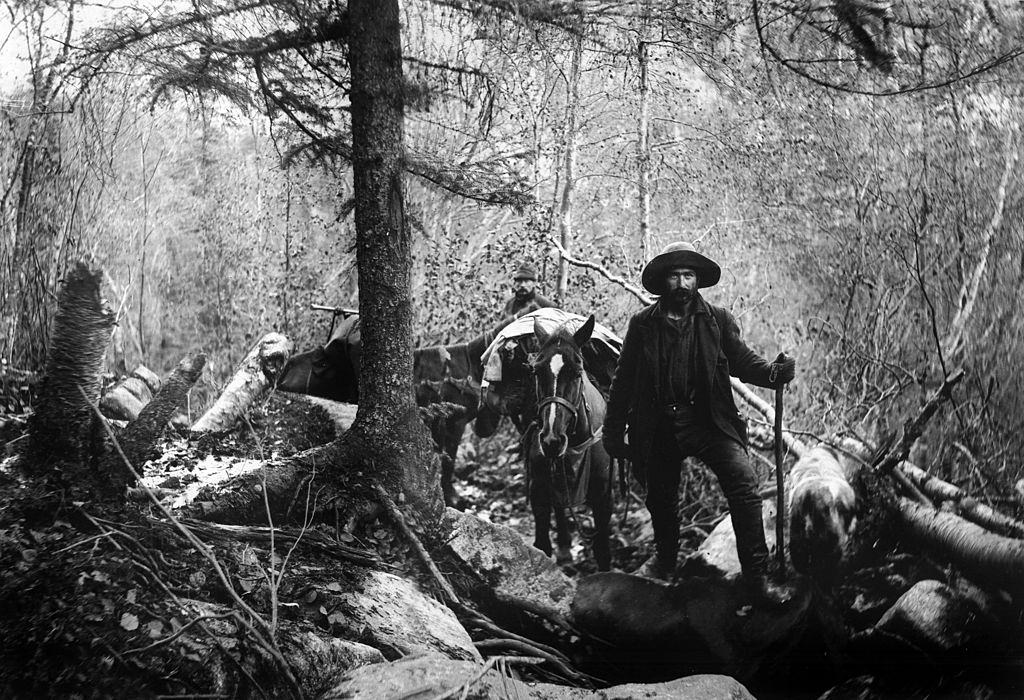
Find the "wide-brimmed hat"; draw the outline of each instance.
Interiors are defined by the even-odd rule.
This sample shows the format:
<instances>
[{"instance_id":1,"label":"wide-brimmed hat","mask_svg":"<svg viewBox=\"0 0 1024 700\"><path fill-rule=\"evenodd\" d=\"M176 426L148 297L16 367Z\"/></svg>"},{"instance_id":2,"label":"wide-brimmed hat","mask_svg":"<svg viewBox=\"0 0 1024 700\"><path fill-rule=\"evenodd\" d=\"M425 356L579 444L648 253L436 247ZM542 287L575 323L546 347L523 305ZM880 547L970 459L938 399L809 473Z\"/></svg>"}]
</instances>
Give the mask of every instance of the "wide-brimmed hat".
<instances>
[{"instance_id":1,"label":"wide-brimmed hat","mask_svg":"<svg viewBox=\"0 0 1024 700\"><path fill-rule=\"evenodd\" d=\"M669 271L676 268L689 268L694 270L698 277L698 288L712 287L719 282L721 275L721 268L716 262L698 252L690 242L673 242L667 246L644 267L641 279L643 287L653 294L661 296L666 293L666 276Z\"/></svg>"},{"instance_id":2,"label":"wide-brimmed hat","mask_svg":"<svg viewBox=\"0 0 1024 700\"><path fill-rule=\"evenodd\" d=\"M537 274L536 270L532 265L524 263L518 267L513 276L513 280L537 280Z\"/></svg>"}]
</instances>

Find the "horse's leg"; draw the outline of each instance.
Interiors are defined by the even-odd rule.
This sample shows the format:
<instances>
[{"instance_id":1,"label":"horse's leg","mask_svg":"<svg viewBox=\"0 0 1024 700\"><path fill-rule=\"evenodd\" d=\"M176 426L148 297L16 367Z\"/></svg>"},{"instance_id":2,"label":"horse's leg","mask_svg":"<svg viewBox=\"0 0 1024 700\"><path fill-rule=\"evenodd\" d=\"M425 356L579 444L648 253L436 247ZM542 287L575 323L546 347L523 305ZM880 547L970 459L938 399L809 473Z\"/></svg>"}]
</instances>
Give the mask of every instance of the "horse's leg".
<instances>
[{"instance_id":1,"label":"horse's leg","mask_svg":"<svg viewBox=\"0 0 1024 700\"><path fill-rule=\"evenodd\" d=\"M595 561L599 571L608 571L611 567L610 540L610 524L613 507L610 478L610 460L606 455L594 453L592 457L592 478L588 492L588 503L592 510L595 526L595 532L592 545Z\"/></svg>"},{"instance_id":2,"label":"horse's leg","mask_svg":"<svg viewBox=\"0 0 1024 700\"><path fill-rule=\"evenodd\" d=\"M557 544L556 563L564 565L573 563L573 558L571 550L572 540L572 536L569 527L569 523L566 507L559 505L555 505L554 509L556 528L556 540Z\"/></svg>"},{"instance_id":3,"label":"horse's leg","mask_svg":"<svg viewBox=\"0 0 1024 700\"><path fill-rule=\"evenodd\" d=\"M547 460L536 454L527 454L527 468L531 470L530 498L531 508L534 517L535 531L534 547L542 551L549 556L553 553L549 533L552 504L552 492Z\"/></svg>"},{"instance_id":4,"label":"horse's leg","mask_svg":"<svg viewBox=\"0 0 1024 700\"><path fill-rule=\"evenodd\" d=\"M445 421L443 432L443 439L441 460L442 466L441 483L445 506L456 508L458 500L453 485L455 461L464 429L467 423L461 419Z\"/></svg>"}]
</instances>

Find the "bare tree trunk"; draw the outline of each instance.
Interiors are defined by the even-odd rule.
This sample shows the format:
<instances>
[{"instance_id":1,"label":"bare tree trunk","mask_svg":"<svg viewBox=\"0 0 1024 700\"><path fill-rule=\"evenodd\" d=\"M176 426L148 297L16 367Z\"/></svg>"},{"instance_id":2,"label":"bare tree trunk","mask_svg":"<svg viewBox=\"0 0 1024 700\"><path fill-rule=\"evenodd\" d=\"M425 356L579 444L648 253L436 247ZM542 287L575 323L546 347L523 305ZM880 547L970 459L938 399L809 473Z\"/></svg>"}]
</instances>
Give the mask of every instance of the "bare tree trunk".
<instances>
[{"instance_id":1,"label":"bare tree trunk","mask_svg":"<svg viewBox=\"0 0 1024 700\"><path fill-rule=\"evenodd\" d=\"M973 271L964 280L959 297L959 307L950 325L943 343L943 353L947 360L952 359L963 347L965 330L974 309L982 279L986 270L992 242L1001 223L1005 205L1007 186L1018 157L1018 150L1011 131L1007 136L1005 162L1000 183L995 193L994 211L982 237L982 244L978 261Z\"/></svg>"},{"instance_id":2,"label":"bare tree trunk","mask_svg":"<svg viewBox=\"0 0 1024 700\"><path fill-rule=\"evenodd\" d=\"M575 172L577 153L577 134L580 104L579 93L580 70L582 54L582 38L576 36L570 70L568 78L567 93L566 122L564 136L565 149L564 160L564 180L560 208L560 222L559 226L561 247L565 250L569 251L572 232L572 209L575 186ZM569 264L564 256L560 256L557 289L557 299L560 306L565 304L568 284Z\"/></svg>"},{"instance_id":3,"label":"bare tree trunk","mask_svg":"<svg viewBox=\"0 0 1024 700\"><path fill-rule=\"evenodd\" d=\"M443 510L437 466L412 393L412 368L411 237L405 217L403 167L404 150L403 81L398 0L353 0L349 5L350 35L348 54L352 76L351 98L357 265L360 290L359 305L362 321L362 348L359 384L360 400L355 423L343 438L379 477L399 503L405 498L421 513L423 523L437 522Z\"/></svg>"},{"instance_id":4,"label":"bare tree trunk","mask_svg":"<svg viewBox=\"0 0 1024 700\"><path fill-rule=\"evenodd\" d=\"M650 103L650 88L648 76L649 54L648 43L641 38L638 48L640 106L638 129L638 155L639 177L638 187L639 209L639 233L642 261L650 260L651 255L650 222L651 197L650 192L651 168L651 154L649 138Z\"/></svg>"}]
</instances>

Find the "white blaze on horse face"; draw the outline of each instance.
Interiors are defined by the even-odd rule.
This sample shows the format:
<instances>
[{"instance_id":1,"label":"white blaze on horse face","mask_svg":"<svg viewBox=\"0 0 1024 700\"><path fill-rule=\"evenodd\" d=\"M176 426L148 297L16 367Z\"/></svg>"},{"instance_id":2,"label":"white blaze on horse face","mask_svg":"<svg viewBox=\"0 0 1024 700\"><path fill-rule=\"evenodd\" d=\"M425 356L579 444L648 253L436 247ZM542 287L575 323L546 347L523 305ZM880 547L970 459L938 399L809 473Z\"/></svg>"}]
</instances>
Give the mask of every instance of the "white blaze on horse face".
<instances>
[{"instance_id":1,"label":"white blaze on horse face","mask_svg":"<svg viewBox=\"0 0 1024 700\"><path fill-rule=\"evenodd\" d=\"M557 354L551 357L549 366L553 379L553 386L557 388L558 376L564 364L564 359L561 355ZM554 432L555 428L554 423L556 414L555 405L553 402L549 407L549 414L548 418L549 428L549 432Z\"/></svg>"}]
</instances>

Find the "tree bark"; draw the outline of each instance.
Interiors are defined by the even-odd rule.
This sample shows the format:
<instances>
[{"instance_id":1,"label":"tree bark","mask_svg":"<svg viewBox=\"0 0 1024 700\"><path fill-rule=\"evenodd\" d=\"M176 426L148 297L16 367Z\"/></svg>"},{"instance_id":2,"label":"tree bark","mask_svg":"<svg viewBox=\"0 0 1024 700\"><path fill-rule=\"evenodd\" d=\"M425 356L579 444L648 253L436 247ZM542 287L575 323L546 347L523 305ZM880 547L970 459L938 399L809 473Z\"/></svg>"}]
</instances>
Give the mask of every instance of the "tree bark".
<instances>
[{"instance_id":1,"label":"tree bark","mask_svg":"<svg viewBox=\"0 0 1024 700\"><path fill-rule=\"evenodd\" d=\"M965 571L979 574L1012 593L1020 593L1024 579L1024 541L1000 536L992 533L951 513L928 509L903 498L899 503L898 516L911 533L927 545L939 551Z\"/></svg>"},{"instance_id":2,"label":"tree bark","mask_svg":"<svg viewBox=\"0 0 1024 700\"><path fill-rule=\"evenodd\" d=\"M649 44L641 38L638 47L640 105L638 125L638 159L639 175L638 188L639 210L639 235L643 262L651 259L650 219L651 197L650 191L651 171L651 152L649 138L650 104L650 88L648 76L649 56Z\"/></svg>"},{"instance_id":3,"label":"tree bark","mask_svg":"<svg viewBox=\"0 0 1024 700\"><path fill-rule=\"evenodd\" d=\"M359 381L360 399L356 420L344 438L380 477L397 502L402 502L402 493L428 523L437 522L443 512L436 456L431 453L429 439L419 417L412 390L412 370L411 237L404 210L404 149L403 82L399 8L397 0L353 0L349 5L350 28L348 54L351 70L351 99L357 266L360 289L359 308L362 320L362 356Z\"/></svg>"},{"instance_id":4,"label":"tree bark","mask_svg":"<svg viewBox=\"0 0 1024 700\"><path fill-rule=\"evenodd\" d=\"M561 248L569 251L572 232L572 211L575 188L575 171L577 155L577 140L578 116L580 107L579 86L582 52L582 38L575 37L572 61L568 78L567 91L566 119L564 135L564 181L560 205L559 236ZM559 270L557 286L557 299L559 304L564 306L567 292L569 265L565 257L561 256L559 262Z\"/></svg>"},{"instance_id":5,"label":"tree bark","mask_svg":"<svg viewBox=\"0 0 1024 700\"><path fill-rule=\"evenodd\" d=\"M125 456L135 469L137 473L142 474L142 463L150 457L156 442L162 434L174 411L183 403L188 392L200 376L206 360L205 355L198 353L189 356L182 360L161 387L154 398L144 407L136 419L128 424L119 441ZM120 455L115 453L107 456L107 460L116 460L116 464L110 468L125 472L125 483L131 483L135 480L124 468Z\"/></svg>"},{"instance_id":6,"label":"tree bark","mask_svg":"<svg viewBox=\"0 0 1024 700\"><path fill-rule=\"evenodd\" d=\"M232 378L211 407L191 427L192 433L219 432L231 429L257 398L263 394L271 384L271 378L283 365L291 351L292 344L289 339L279 333L268 333L252 347L237 369Z\"/></svg>"},{"instance_id":7,"label":"tree bark","mask_svg":"<svg viewBox=\"0 0 1024 700\"><path fill-rule=\"evenodd\" d=\"M960 303L943 343L944 353L947 359L952 359L963 349L964 337L967 325L974 309L982 279L986 270L992 242L1001 223L1005 206L1007 186L1018 157L1018 151L1011 132L1007 136L1005 162L1001 179L995 194L994 210L982 236L981 250L977 264L971 274L964 279L959 298Z\"/></svg>"},{"instance_id":8,"label":"tree bark","mask_svg":"<svg viewBox=\"0 0 1024 700\"><path fill-rule=\"evenodd\" d=\"M99 398L101 365L114 321L113 315L101 292L102 272L90 270L84 263L79 263L69 274L59 296L45 372L39 391L39 400L29 424L29 443L24 465L35 476L48 479L53 477L67 486L105 487L110 484L103 474L92 473L93 460L100 452L99 433L93 407Z\"/></svg>"}]
</instances>

